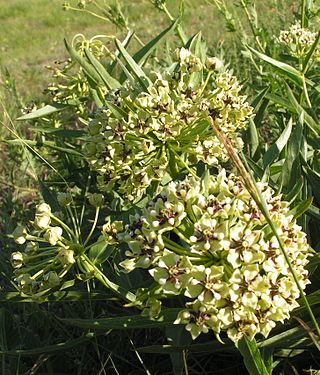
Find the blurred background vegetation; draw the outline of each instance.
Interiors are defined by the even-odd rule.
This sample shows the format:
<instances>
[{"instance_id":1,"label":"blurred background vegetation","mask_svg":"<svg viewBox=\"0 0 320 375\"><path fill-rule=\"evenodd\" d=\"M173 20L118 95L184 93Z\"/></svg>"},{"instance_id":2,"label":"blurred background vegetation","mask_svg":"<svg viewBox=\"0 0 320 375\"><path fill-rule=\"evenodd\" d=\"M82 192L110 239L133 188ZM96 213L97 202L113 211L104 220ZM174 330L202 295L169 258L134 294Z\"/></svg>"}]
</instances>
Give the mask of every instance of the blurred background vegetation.
<instances>
[{"instance_id":1,"label":"blurred background vegetation","mask_svg":"<svg viewBox=\"0 0 320 375\"><path fill-rule=\"evenodd\" d=\"M19 94L26 101L41 97L51 72L44 67L66 57L66 53L63 43L63 37L70 39L76 34L83 33L88 39L97 34L116 34L120 37L122 33L112 24L97 18L93 18L82 12L64 11L62 8L63 0L0 0L0 42L0 66L7 68L15 82ZM201 30L209 46L213 47L220 43L228 44L234 37L233 33L227 32L223 18L216 7L212 6L213 1L200 0L186 0L183 24L190 35ZM125 0L122 2L125 15L128 19L130 28L134 30L143 41L148 41L170 22L156 10L149 0ZM257 0L257 14L264 16L259 21L270 29L279 30L281 21L291 20L298 9L299 1L287 0ZM180 1L176 0L168 0L168 8L177 9ZM242 9L238 8L239 15L245 17L245 14L241 15Z\"/></svg>"}]
</instances>

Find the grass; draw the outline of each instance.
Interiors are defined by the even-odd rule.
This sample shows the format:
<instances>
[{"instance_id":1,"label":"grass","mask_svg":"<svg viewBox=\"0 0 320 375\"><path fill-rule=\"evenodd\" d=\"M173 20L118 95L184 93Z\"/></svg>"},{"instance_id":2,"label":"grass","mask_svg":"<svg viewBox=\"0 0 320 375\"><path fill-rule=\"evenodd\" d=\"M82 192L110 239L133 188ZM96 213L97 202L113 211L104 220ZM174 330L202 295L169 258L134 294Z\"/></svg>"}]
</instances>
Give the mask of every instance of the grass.
<instances>
[{"instance_id":1,"label":"grass","mask_svg":"<svg viewBox=\"0 0 320 375\"><path fill-rule=\"evenodd\" d=\"M0 52L0 64L8 69L15 80L18 92L27 101L41 96L50 76L50 72L45 67L66 56L63 44L63 38L71 39L76 33L82 33L88 37L98 34L120 34L114 25L91 17L84 13L62 10L62 0L0 0L0 39L1 43ZM195 32L201 29L211 45L230 39L231 35L225 32L224 22L221 16L214 7L205 1L187 0L184 21L189 32ZM125 14L128 16L131 27L136 30L143 41L148 41L155 33L160 32L168 22L151 4L148 0L135 1L123 0ZM267 4L262 0L260 0L258 12L266 15L266 21L273 20L276 9L276 3L280 3L283 8L288 7L282 14L287 14L290 18L294 10L297 10L297 1L271 1ZM177 7L179 0L169 0L168 4Z\"/></svg>"}]
</instances>

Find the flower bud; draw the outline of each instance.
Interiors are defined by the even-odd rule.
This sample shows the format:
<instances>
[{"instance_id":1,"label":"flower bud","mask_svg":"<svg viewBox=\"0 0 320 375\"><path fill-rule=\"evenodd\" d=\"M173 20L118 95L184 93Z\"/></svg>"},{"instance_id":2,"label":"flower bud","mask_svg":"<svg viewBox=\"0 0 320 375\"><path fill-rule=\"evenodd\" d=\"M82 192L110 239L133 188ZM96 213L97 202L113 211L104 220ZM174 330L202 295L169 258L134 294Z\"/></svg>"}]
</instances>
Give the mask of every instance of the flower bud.
<instances>
[{"instance_id":1,"label":"flower bud","mask_svg":"<svg viewBox=\"0 0 320 375\"><path fill-rule=\"evenodd\" d=\"M20 245L25 243L26 242L26 238L28 234L26 228L22 226L17 226L13 232L12 234L15 242Z\"/></svg>"},{"instance_id":2,"label":"flower bud","mask_svg":"<svg viewBox=\"0 0 320 375\"><path fill-rule=\"evenodd\" d=\"M40 215L36 215L34 222L33 220L33 225L38 229L44 229L48 228L51 222L51 217L46 214L42 214Z\"/></svg>"},{"instance_id":3,"label":"flower bud","mask_svg":"<svg viewBox=\"0 0 320 375\"><path fill-rule=\"evenodd\" d=\"M59 285L60 284L60 280L59 277L56 272L52 271L49 272L43 276L43 278L42 287L46 289L53 288Z\"/></svg>"},{"instance_id":4,"label":"flower bud","mask_svg":"<svg viewBox=\"0 0 320 375\"><path fill-rule=\"evenodd\" d=\"M45 214L50 215L51 213L51 207L46 203L42 203L36 206L36 215L40 215Z\"/></svg>"},{"instance_id":5,"label":"flower bud","mask_svg":"<svg viewBox=\"0 0 320 375\"><path fill-rule=\"evenodd\" d=\"M98 193L94 193L89 196L89 203L93 206L97 208L102 206L104 202L104 196L102 194Z\"/></svg>"},{"instance_id":6,"label":"flower bud","mask_svg":"<svg viewBox=\"0 0 320 375\"><path fill-rule=\"evenodd\" d=\"M65 207L71 204L72 200L72 195L69 193L59 192L57 196L57 198L58 202L61 207Z\"/></svg>"},{"instance_id":7,"label":"flower bud","mask_svg":"<svg viewBox=\"0 0 320 375\"><path fill-rule=\"evenodd\" d=\"M223 62L219 59L216 57L207 57L206 62L206 67L210 70L214 70L218 71L222 69L223 67Z\"/></svg>"},{"instance_id":8,"label":"flower bud","mask_svg":"<svg viewBox=\"0 0 320 375\"><path fill-rule=\"evenodd\" d=\"M62 235L63 231L61 227L52 227L48 228L44 235L44 238L53 246L55 246L59 240L60 241L62 239Z\"/></svg>"},{"instance_id":9,"label":"flower bud","mask_svg":"<svg viewBox=\"0 0 320 375\"><path fill-rule=\"evenodd\" d=\"M39 244L36 242L30 241L26 246L25 251L26 253L31 254L35 253L37 252L39 248Z\"/></svg>"},{"instance_id":10,"label":"flower bud","mask_svg":"<svg viewBox=\"0 0 320 375\"><path fill-rule=\"evenodd\" d=\"M24 257L22 253L20 252L13 252L11 255L11 264L13 268L18 269L22 267L24 263Z\"/></svg>"},{"instance_id":11,"label":"flower bud","mask_svg":"<svg viewBox=\"0 0 320 375\"><path fill-rule=\"evenodd\" d=\"M74 255L74 251L69 249L68 249L63 248L59 249L59 258L62 264L67 265L76 263L75 262Z\"/></svg>"}]
</instances>

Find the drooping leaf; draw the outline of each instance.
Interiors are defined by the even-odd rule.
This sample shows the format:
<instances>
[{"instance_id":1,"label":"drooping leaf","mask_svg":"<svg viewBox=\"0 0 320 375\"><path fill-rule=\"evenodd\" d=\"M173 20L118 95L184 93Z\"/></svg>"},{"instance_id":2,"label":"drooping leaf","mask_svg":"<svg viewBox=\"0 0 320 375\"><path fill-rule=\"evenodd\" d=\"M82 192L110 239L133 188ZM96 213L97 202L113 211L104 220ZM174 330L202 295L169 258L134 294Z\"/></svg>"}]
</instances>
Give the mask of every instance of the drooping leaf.
<instances>
[{"instance_id":1,"label":"drooping leaf","mask_svg":"<svg viewBox=\"0 0 320 375\"><path fill-rule=\"evenodd\" d=\"M89 333L79 338L56 344L52 345L43 346L38 348L21 350L14 350L0 351L0 354L3 355L18 357L23 356L37 356L41 354L51 354L59 352L68 350L76 347L84 343L89 341L94 338L94 334Z\"/></svg>"}]
</instances>

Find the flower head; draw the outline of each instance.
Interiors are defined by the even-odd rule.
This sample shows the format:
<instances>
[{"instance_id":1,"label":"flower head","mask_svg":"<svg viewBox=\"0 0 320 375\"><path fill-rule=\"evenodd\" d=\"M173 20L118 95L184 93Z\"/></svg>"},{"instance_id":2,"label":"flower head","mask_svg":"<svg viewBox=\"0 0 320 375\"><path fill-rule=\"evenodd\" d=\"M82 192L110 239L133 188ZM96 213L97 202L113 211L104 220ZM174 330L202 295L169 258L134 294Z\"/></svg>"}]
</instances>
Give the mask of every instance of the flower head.
<instances>
[{"instance_id":1,"label":"flower head","mask_svg":"<svg viewBox=\"0 0 320 375\"><path fill-rule=\"evenodd\" d=\"M185 324L193 338L212 329L218 336L223 330L233 340L237 342L244 334L251 338L260 333L267 336L276 323L288 319L292 310L298 306L297 300L300 294L278 242L267 225L266 219L239 178L222 170L215 178L207 174L202 181L188 177L184 181L172 182L165 187L158 197L147 204L140 216L136 215L132 224L125 227L123 232L117 235L119 241L127 244L126 259L121 263L129 271L139 267L147 268L154 281L158 285L154 297L158 300L167 296L180 295L188 298L192 302L187 302L178 315L176 323ZM302 289L308 284L308 274L305 267L311 254L305 235L289 213L288 204L275 195L272 189L263 183L258 183L259 188L285 246L286 252L292 266L298 276Z\"/></svg>"}]
</instances>

